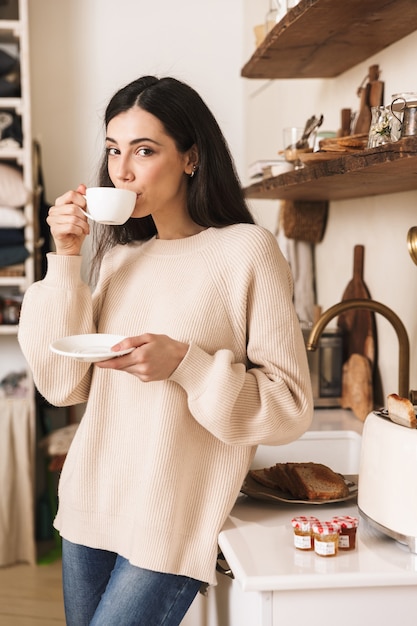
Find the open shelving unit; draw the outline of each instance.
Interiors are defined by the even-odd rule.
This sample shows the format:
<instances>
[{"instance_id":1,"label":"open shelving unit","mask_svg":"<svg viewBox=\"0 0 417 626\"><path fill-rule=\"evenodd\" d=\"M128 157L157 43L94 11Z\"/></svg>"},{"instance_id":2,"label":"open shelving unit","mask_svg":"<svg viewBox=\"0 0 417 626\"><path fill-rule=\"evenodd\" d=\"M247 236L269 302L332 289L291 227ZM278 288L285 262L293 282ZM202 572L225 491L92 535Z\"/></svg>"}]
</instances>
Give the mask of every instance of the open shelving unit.
<instances>
[{"instance_id":1,"label":"open shelving unit","mask_svg":"<svg viewBox=\"0 0 417 626\"><path fill-rule=\"evenodd\" d=\"M401 192L417 189L417 137L406 137L397 142L371 149L338 155L331 159L310 163L300 170L294 170L253 184L245 189L245 197L257 199L326 200L338 200Z\"/></svg>"},{"instance_id":2,"label":"open shelving unit","mask_svg":"<svg viewBox=\"0 0 417 626\"><path fill-rule=\"evenodd\" d=\"M324 78L335 77L378 52L413 32L417 29L417 3L413 0L301 0L298 4L287 12L281 21L277 23L241 70L241 76L248 78L274 79L291 78Z\"/></svg>"},{"instance_id":3,"label":"open shelving unit","mask_svg":"<svg viewBox=\"0 0 417 626\"><path fill-rule=\"evenodd\" d=\"M18 326L14 321L7 323L0 322L0 357L2 390L14 385L9 381L22 375L25 381L18 391L8 392L0 394L0 437L1 455L3 460L1 477L4 515L0 521L0 531L6 536L13 527L11 541L2 543L0 554L0 566L22 561L33 563L36 557L35 550L34 514L36 415L35 390L31 373L21 352L17 339ZM26 223L24 227L24 246L29 254L24 262L0 268L0 297L5 299L11 295L22 294L35 279L36 217L34 206L33 151L32 147L29 54L28 0L6 0L0 3L0 45L6 51L15 50L18 64L16 97L0 97L0 112L11 114L19 121L21 127L22 143L0 145L0 163L17 169L27 195L26 204L19 206L12 202L6 207L23 213ZM9 493L13 494L14 504L10 505ZM33 517L27 514L32 509Z\"/></svg>"},{"instance_id":4,"label":"open shelving unit","mask_svg":"<svg viewBox=\"0 0 417 626\"><path fill-rule=\"evenodd\" d=\"M417 2L413 0L311 0L301 0L271 30L241 71L243 77L255 79L310 78L335 77L376 53L417 30ZM334 158L309 162L305 167L254 183L244 189L246 197L256 199L335 200L401 192L417 189L417 137L406 137L397 142L371 149L354 152L335 154Z\"/></svg>"}]
</instances>

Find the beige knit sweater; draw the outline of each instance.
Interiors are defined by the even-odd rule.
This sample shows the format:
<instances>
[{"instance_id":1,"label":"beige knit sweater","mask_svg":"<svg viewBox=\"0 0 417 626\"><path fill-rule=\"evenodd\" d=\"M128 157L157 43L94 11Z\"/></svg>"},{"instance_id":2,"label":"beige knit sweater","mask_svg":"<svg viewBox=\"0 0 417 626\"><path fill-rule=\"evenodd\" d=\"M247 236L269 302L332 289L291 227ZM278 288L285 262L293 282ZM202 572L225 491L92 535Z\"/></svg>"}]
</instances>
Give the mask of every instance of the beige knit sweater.
<instances>
[{"instance_id":1,"label":"beige knit sweater","mask_svg":"<svg viewBox=\"0 0 417 626\"><path fill-rule=\"evenodd\" d=\"M254 225L240 224L220 229L210 228L194 236L178 240L152 240L113 248L104 259L98 284L93 294L80 277L81 257L49 255L47 276L27 289L20 318L19 340L41 394L53 405L64 406L87 401L87 407L63 468L59 489L59 509L55 523L62 536L73 542L117 552L138 566L159 571L187 575L214 585L218 534L236 499L258 444L285 444L299 437L310 425L313 408L306 354L302 335L292 303L292 283L289 269L271 232ZM145 383L125 372L103 369L50 352L48 344L63 336L93 332L134 336L147 332L164 334L190 345L187 355L167 381Z\"/></svg>"}]
</instances>

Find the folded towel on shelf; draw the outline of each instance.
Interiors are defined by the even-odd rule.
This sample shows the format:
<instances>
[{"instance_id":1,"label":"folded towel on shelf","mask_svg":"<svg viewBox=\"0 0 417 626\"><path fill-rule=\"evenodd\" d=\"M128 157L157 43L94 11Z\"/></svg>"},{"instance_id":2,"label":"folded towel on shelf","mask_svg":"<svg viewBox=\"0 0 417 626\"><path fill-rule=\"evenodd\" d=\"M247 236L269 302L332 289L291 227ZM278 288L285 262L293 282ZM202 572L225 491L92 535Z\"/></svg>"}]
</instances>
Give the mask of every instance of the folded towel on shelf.
<instances>
[{"instance_id":1,"label":"folded towel on shelf","mask_svg":"<svg viewBox=\"0 0 417 626\"><path fill-rule=\"evenodd\" d=\"M21 263L25 261L30 255L29 251L28 251L24 245L18 245L16 246L6 246L0 247L0 267L4 267Z\"/></svg>"},{"instance_id":2,"label":"folded towel on shelf","mask_svg":"<svg viewBox=\"0 0 417 626\"><path fill-rule=\"evenodd\" d=\"M31 195L25 186L21 169L16 166L5 163L0 163L0 205L8 207L21 207L25 205Z\"/></svg>"},{"instance_id":3,"label":"folded towel on shelf","mask_svg":"<svg viewBox=\"0 0 417 626\"><path fill-rule=\"evenodd\" d=\"M15 146L22 146L23 140L21 118L15 113L8 110L0 110L0 148L3 148L3 142L9 140L13 140Z\"/></svg>"},{"instance_id":4,"label":"folded towel on shelf","mask_svg":"<svg viewBox=\"0 0 417 626\"><path fill-rule=\"evenodd\" d=\"M3 277L21 277L25 275L25 264L23 263L16 263L18 264L9 265L5 267L0 267L0 276Z\"/></svg>"},{"instance_id":5,"label":"folded towel on shelf","mask_svg":"<svg viewBox=\"0 0 417 626\"><path fill-rule=\"evenodd\" d=\"M4 206L0 206L0 228L23 228L27 223L26 218L22 209L13 207Z\"/></svg>"},{"instance_id":6,"label":"folded towel on shelf","mask_svg":"<svg viewBox=\"0 0 417 626\"><path fill-rule=\"evenodd\" d=\"M1 47L0 48L0 76L4 76L16 68L18 64L18 59L14 56L10 55L8 51Z\"/></svg>"},{"instance_id":7,"label":"folded towel on shelf","mask_svg":"<svg viewBox=\"0 0 417 626\"><path fill-rule=\"evenodd\" d=\"M15 97L19 96L21 91L20 86L20 63L17 56L11 55L8 51L1 47L0 48L0 97L4 98L9 97Z\"/></svg>"},{"instance_id":8,"label":"folded towel on shelf","mask_svg":"<svg viewBox=\"0 0 417 626\"><path fill-rule=\"evenodd\" d=\"M4 228L0 227L0 246L13 246L23 244L25 243L25 239L24 230L21 228Z\"/></svg>"}]
</instances>

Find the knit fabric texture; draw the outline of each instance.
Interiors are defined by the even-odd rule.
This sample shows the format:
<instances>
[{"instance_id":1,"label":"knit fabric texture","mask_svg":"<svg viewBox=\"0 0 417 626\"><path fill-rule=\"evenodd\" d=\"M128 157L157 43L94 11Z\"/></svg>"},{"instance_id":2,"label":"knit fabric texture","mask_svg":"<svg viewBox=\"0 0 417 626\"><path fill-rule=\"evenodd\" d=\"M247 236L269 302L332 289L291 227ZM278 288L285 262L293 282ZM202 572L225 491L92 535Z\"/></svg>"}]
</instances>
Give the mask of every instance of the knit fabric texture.
<instances>
[{"instance_id":1,"label":"knit fabric texture","mask_svg":"<svg viewBox=\"0 0 417 626\"><path fill-rule=\"evenodd\" d=\"M217 538L220 531L235 502L258 444L286 444L298 438L309 427L314 409L304 340L292 301L292 277L273 234L256 225L239 224L222 228L210 228L192 237L174 240L151 239L113 248L103 259L99 280L93 292L81 277L81 257L49 254L46 278L30 286L24 297L19 326L19 342L33 372L35 383L41 394L53 405L64 406L87 402L86 409L66 459L59 484L59 509L54 524L63 537L73 542L118 553L143 568L189 576L216 585ZM136 336L146 333L164 334L190 345L186 356L168 380L145 383L128 372L103 369L52 352L48 345L64 336L95 332Z\"/></svg>"}]
</instances>

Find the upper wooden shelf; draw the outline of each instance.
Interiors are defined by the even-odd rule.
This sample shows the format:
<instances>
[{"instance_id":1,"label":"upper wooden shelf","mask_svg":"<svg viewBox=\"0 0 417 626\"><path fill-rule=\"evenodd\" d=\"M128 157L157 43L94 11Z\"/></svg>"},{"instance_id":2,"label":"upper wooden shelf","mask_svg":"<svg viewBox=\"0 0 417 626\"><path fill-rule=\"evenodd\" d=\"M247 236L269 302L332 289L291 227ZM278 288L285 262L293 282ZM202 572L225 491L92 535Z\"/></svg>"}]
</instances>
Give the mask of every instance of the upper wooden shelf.
<instances>
[{"instance_id":1,"label":"upper wooden shelf","mask_svg":"<svg viewBox=\"0 0 417 626\"><path fill-rule=\"evenodd\" d=\"M17 20L0 20L0 39L2 43L8 43L19 37L21 33L21 23Z\"/></svg>"},{"instance_id":2,"label":"upper wooden shelf","mask_svg":"<svg viewBox=\"0 0 417 626\"><path fill-rule=\"evenodd\" d=\"M259 199L326 200L336 200L402 192L417 189L417 136L403 138L397 142L376 148L368 149L353 153L347 153L330 160L307 163L304 168L285 173L279 176L263 180L247 187L245 191L246 198Z\"/></svg>"},{"instance_id":3,"label":"upper wooden shelf","mask_svg":"<svg viewBox=\"0 0 417 626\"><path fill-rule=\"evenodd\" d=\"M301 0L274 27L243 68L241 72L242 77L267 79L284 78L322 78L335 77L404 37L417 30L417 0Z\"/></svg>"}]
</instances>

